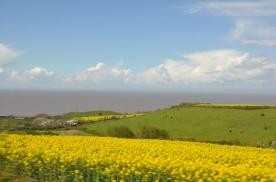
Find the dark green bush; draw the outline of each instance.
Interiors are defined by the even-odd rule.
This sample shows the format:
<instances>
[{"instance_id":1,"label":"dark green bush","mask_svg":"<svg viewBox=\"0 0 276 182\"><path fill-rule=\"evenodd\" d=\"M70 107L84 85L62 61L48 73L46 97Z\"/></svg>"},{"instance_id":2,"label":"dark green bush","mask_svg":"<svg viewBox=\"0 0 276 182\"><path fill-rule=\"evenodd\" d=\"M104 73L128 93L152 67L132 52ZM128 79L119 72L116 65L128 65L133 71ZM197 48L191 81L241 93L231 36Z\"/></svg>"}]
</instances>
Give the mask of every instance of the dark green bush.
<instances>
[{"instance_id":1,"label":"dark green bush","mask_svg":"<svg viewBox=\"0 0 276 182\"><path fill-rule=\"evenodd\" d=\"M160 129L153 127L143 127L140 129L139 136L139 137L149 139L168 139L170 138L169 133L165 130Z\"/></svg>"},{"instance_id":2,"label":"dark green bush","mask_svg":"<svg viewBox=\"0 0 276 182\"><path fill-rule=\"evenodd\" d=\"M135 135L128 127L124 126L117 126L119 127L114 127L109 129L107 133L108 133L109 136L121 138L134 138L135 136Z\"/></svg>"},{"instance_id":3,"label":"dark green bush","mask_svg":"<svg viewBox=\"0 0 276 182\"><path fill-rule=\"evenodd\" d=\"M225 145L241 145L241 142L238 140L222 140L218 141L210 142L213 143ZM207 140L206 142L208 142Z\"/></svg>"},{"instance_id":4,"label":"dark green bush","mask_svg":"<svg viewBox=\"0 0 276 182\"><path fill-rule=\"evenodd\" d=\"M24 134L35 135L58 135L58 134L51 131L42 131L29 130L24 132L26 133Z\"/></svg>"}]
</instances>

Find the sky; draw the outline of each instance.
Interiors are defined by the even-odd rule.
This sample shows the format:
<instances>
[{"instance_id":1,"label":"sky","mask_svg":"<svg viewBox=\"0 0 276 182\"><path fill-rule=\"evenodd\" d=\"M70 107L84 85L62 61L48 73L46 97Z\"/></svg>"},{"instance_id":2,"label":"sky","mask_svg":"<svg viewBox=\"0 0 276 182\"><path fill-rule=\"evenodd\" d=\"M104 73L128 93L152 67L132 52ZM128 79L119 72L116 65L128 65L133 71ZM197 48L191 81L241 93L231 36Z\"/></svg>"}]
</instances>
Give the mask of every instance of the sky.
<instances>
[{"instance_id":1,"label":"sky","mask_svg":"<svg viewBox=\"0 0 276 182\"><path fill-rule=\"evenodd\" d=\"M54 90L58 89L97 90L135 90L207 92L239 92L274 93L276 89L276 0L216 0L204 0L200 1L184 0L141 0L137 1L121 0L114 1L100 0L58 0L24 0L0 0L0 89L39 89Z\"/></svg>"}]
</instances>

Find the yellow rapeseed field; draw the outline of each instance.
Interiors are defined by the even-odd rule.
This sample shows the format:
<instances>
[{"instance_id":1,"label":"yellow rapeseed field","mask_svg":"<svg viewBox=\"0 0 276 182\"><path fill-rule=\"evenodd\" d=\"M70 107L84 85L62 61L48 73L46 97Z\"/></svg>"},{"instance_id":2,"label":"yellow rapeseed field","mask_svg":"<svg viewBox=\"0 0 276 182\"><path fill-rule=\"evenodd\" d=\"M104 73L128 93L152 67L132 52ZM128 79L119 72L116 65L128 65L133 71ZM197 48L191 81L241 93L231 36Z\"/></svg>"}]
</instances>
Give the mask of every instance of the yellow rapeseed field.
<instances>
[{"instance_id":1,"label":"yellow rapeseed field","mask_svg":"<svg viewBox=\"0 0 276 182\"><path fill-rule=\"evenodd\" d=\"M247 147L218 145L214 144L201 143L177 141L153 140L133 139L122 139L103 137L77 136L42 136L20 135L1 135L1 139L0 151L1 159L17 165L16 169L23 175L43 181L242 181L246 182L253 181L276 181L276 150Z\"/></svg>"},{"instance_id":2,"label":"yellow rapeseed field","mask_svg":"<svg viewBox=\"0 0 276 182\"><path fill-rule=\"evenodd\" d=\"M128 118L140 116L145 115L141 113L137 113L135 114L130 114L114 115L106 115L90 116L85 116L77 118L75 119L85 122L92 122L101 121L115 119L119 119Z\"/></svg>"},{"instance_id":3,"label":"yellow rapeseed field","mask_svg":"<svg viewBox=\"0 0 276 182\"><path fill-rule=\"evenodd\" d=\"M270 105L254 104L221 104L205 103L182 103L184 104L180 104L180 106L199 107L208 108L226 108L231 109L229 108L236 109L269 109L276 108L276 105Z\"/></svg>"}]
</instances>

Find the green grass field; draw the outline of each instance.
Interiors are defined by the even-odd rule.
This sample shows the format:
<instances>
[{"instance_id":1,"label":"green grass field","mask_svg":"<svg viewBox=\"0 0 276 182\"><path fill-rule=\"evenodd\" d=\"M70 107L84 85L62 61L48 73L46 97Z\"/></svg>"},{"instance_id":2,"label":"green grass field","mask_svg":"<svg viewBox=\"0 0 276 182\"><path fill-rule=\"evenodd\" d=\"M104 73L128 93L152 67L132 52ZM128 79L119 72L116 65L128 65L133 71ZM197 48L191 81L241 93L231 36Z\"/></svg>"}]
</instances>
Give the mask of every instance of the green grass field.
<instances>
[{"instance_id":1,"label":"green grass field","mask_svg":"<svg viewBox=\"0 0 276 182\"><path fill-rule=\"evenodd\" d=\"M36 128L32 128L32 118L27 118L23 120L16 120L12 118L0 118L0 133L16 133L39 134L77 135L94 135L107 136L110 129L119 126L127 126L137 137L142 127L153 127L167 131L172 139L194 140L198 141L217 142L231 142L234 144L238 144L239 142L244 145L263 146L268 146L269 142L276 139L276 111L275 106L254 105L238 104L240 105L210 104L182 104L169 108L146 113L142 116L138 116L130 118L93 122L82 124L78 126L74 126L48 129L44 129L40 130ZM111 111L93 111L89 112L72 112L57 116L51 116L49 117L66 120L84 116L97 116L115 114L121 114Z\"/></svg>"},{"instance_id":2,"label":"green grass field","mask_svg":"<svg viewBox=\"0 0 276 182\"><path fill-rule=\"evenodd\" d=\"M201 141L239 141L245 145L256 145L258 144L267 146L270 141L276 139L276 109L256 109L252 110L236 109L213 108L203 107L177 107L173 108L159 110L147 113L143 116L118 120L113 120L94 123L90 123L79 126L78 129L89 133L95 133L104 135L107 134L108 129L117 126L128 126L133 132L137 134L141 127L146 126L154 127L168 131L172 138L189 139L193 139Z\"/></svg>"}]
</instances>

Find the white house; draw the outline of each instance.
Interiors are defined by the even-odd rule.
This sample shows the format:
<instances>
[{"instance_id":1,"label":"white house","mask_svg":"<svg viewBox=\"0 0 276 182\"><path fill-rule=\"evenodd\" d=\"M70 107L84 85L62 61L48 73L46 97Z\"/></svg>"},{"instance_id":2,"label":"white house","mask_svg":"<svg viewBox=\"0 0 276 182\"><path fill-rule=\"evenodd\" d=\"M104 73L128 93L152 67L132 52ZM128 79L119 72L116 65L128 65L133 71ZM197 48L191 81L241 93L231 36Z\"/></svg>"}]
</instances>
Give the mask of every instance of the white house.
<instances>
[{"instance_id":1,"label":"white house","mask_svg":"<svg viewBox=\"0 0 276 182\"><path fill-rule=\"evenodd\" d=\"M79 121L77 120L69 120L65 122L67 123L66 124L70 125L71 126L75 126L79 124Z\"/></svg>"}]
</instances>

